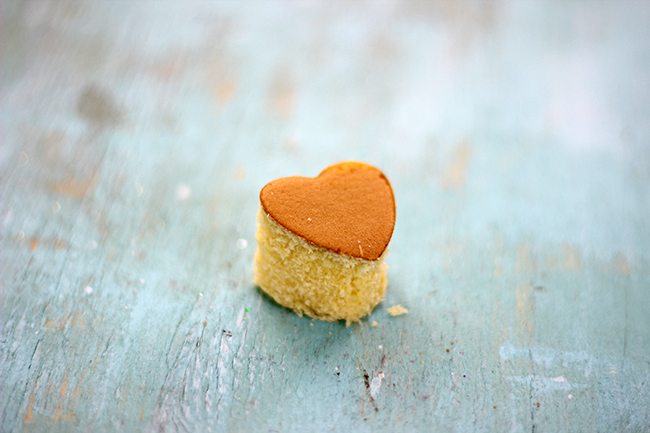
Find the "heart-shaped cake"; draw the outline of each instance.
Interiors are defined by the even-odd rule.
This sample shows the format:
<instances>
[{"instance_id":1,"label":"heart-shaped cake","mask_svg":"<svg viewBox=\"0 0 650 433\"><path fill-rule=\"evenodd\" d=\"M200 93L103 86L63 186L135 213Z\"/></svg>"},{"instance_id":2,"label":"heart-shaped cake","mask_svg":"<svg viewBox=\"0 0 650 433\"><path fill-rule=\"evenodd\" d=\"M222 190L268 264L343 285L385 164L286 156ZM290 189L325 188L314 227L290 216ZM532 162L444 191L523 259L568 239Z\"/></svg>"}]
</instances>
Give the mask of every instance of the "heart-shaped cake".
<instances>
[{"instance_id":1,"label":"heart-shaped cake","mask_svg":"<svg viewBox=\"0 0 650 433\"><path fill-rule=\"evenodd\" d=\"M281 304L293 309L298 313L325 320L337 320L356 321L367 314L382 300L387 282L385 265L383 259L395 225L395 201L390 183L381 171L370 165L358 162L344 162L326 168L316 178L290 177L270 181L260 192L261 209L258 222L255 280L259 287Z\"/></svg>"},{"instance_id":2,"label":"heart-shaped cake","mask_svg":"<svg viewBox=\"0 0 650 433\"><path fill-rule=\"evenodd\" d=\"M261 205L268 215L286 229L314 244L339 253L368 260L376 260L382 255L391 238L395 222L395 205L392 187L382 172L373 166L357 162L343 162L327 168L316 178L296 177L288 177L272 181L263 188L260 194Z\"/></svg>"}]
</instances>

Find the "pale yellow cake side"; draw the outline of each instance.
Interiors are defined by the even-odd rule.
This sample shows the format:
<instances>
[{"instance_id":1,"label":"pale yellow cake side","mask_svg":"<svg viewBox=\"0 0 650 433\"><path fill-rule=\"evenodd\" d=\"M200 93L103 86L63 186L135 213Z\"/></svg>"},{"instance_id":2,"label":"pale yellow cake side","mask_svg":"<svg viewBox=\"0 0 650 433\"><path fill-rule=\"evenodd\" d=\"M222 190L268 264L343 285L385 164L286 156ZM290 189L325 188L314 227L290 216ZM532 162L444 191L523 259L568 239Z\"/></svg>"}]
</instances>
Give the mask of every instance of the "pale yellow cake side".
<instances>
[{"instance_id":1,"label":"pale yellow cake side","mask_svg":"<svg viewBox=\"0 0 650 433\"><path fill-rule=\"evenodd\" d=\"M258 286L280 304L293 310L300 315L304 314L317 319L328 321L344 320L354 322L369 314L383 299L387 283L387 267L384 261L385 253L377 260L370 261L339 254L315 245L294 234L281 226L262 210L258 213L257 248L255 258L255 281Z\"/></svg>"}]
</instances>

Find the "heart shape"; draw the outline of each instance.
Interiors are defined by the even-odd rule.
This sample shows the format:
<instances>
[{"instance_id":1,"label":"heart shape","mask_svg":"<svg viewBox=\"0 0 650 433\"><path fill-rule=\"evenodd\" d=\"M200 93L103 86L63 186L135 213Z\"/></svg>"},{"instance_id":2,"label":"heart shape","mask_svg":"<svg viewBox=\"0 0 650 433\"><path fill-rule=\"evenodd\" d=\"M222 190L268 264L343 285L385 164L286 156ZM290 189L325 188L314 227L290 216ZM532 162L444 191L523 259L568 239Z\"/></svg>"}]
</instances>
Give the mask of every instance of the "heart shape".
<instances>
[{"instance_id":1,"label":"heart shape","mask_svg":"<svg viewBox=\"0 0 650 433\"><path fill-rule=\"evenodd\" d=\"M375 260L381 257L391 238L394 228L396 211L393 190L386 176L378 169L370 165L358 162L342 162L326 168L316 178L300 177L295 176L277 179L268 183L260 192L260 200L263 208L275 221L288 230L310 242L338 253L367 260Z\"/></svg>"}]
</instances>

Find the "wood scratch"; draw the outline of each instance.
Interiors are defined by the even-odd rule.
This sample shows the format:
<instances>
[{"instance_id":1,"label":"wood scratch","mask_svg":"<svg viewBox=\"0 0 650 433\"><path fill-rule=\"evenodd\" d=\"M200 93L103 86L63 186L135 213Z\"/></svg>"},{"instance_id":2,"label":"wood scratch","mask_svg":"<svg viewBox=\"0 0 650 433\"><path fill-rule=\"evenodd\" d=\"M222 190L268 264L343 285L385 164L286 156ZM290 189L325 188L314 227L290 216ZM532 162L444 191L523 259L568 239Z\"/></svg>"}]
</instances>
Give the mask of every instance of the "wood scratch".
<instances>
[{"instance_id":1,"label":"wood scratch","mask_svg":"<svg viewBox=\"0 0 650 433\"><path fill-rule=\"evenodd\" d=\"M34 349L30 358L30 361L28 366L28 370L31 370L32 365L36 354L36 352L42 340L42 338L39 338L36 343Z\"/></svg>"},{"instance_id":2,"label":"wood scratch","mask_svg":"<svg viewBox=\"0 0 650 433\"><path fill-rule=\"evenodd\" d=\"M458 189L464 186L466 180L468 168L472 152L471 146L467 140L463 140L455 147L451 162L442 176L441 182L443 187L447 189Z\"/></svg>"},{"instance_id":3,"label":"wood scratch","mask_svg":"<svg viewBox=\"0 0 650 433\"><path fill-rule=\"evenodd\" d=\"M183 72L184 66L185 68L184 62L180 61L181 57L172 57L170 58L162 58L157 60L152 66L151 71L155 77L164 82L168 82L178 78Z\"/></svg>"},{"instance_id":4,"label":"wood scratch","mask_svg":"<svg viewBox=\"0 0 650 433\"><path fill-rule=\"evenodd\" d=\"M494 260L493 277L498 278L502 277L504 272L502 263L502 259L500 257L496 257Z\"/></svg>"},{"instance_id":5,"label":"wood scratch","mask_svg":"<svg viewBox=\"0 0 650 433\"><path fill-rule=\"evenodd\" d=\"M526 243L520 245L517 249L516 258L516 262L515 266L518 273L524 273L529 274L534 272L536 268L536 261L531 251L531 247Z\"/></svg>"},{"instance_id":6,"label":"wood scratch","mask_svg":"<svg viewBox=\"0 0 650 433\"><path fill-rule=\"evenodd\" d=\"M57 319L47 319L45 322L45 330L54 330L63 331L67 328L80 329L86 329L86 320L81 312L77 311L73 311L65 316Z\"/></svg>"},{"instance_id":7,"label":"wood scratch","mask_svg":"<svg viewBox=\"0 0 650 433\"><path fill-rule=\"evenodd\" d=\"M529 383L528 392L530 411L531 433L535 433L536 428L535 417L535 408L533 404L533 396L534 390L533 381L533 377L531 377ZM532 361L532 357L531 355L531 359Z\"/></svg>"},{"instance_id":8,"label":"wood scratch","mask_svg":"<svg viewBox=\"0 0 650 433\"><path fill-rule=\"evenodd\" d=\"M568 243L564 245L563 254L563 260L564 268L568 270L578 270L582 268L582 261L580 253L575 247Z\"/></svg>"},{"instance_id":9,"label":"wood scratch","mask_svg":"<svg viewBox=\"0 0 650 433\"><path fill-rule=\"evenodd\" d=\"M96 176L89 179L69 179L51 182L48 184L50 189L55 193L75 199L83 199L89 191L94 188L96 181Z\"/></svg>"},{"instance_id":10,"label":"wood scratch","mask_svg":"<svg viewBox=\"0 0 650 433\"><path fill-rule=\"evenodd\" d=\"M82 371L79 375L74 388L72 392L71 399L71 400L75 401L79 398L81 391L81 383L83 382L85 375L86 374Z\"/></svg>"},{"instance_id":11,"label":"wood scratch","mask_svg":"<svg viewBox=\"0 0 650 433\"><path fill-rule=\"evenodd\" d=\"M220 79L216 84L214 91L216 99L218 104L222 106L226 104L232 99L235 94L236 90L236 82L231 79Z\"/></svg>"},{"instance_id":12,"label":"wood scratch","mask_svg":"<svg viewBox=\"0 0 650 433\"><path fill-rule=\"evenodd\" d=\"M62 239L46 239L35 237L31 237L23 239L29 243L29 248L31 252L35 252L38 248L43 247L49 248L57 250L62 250L68 248L68 242Z\"/></svg>"},{"instance_id":13,"label":"wood scratch","mask_svg":"<svg viewBox=\"0 0 650 433\"><path fill-rule=\"evenodd\" d=\"M619 252L614 259L614 266L617 272L623 275L627 276L631 275L632 271L631 265L629 263L625 255Z\"/></svg>"},{"instance_id":14,"label":"wood scratch","mask_svg":"<svg viewBox=\"0 0 650 433\"><path fill-rule=\"evenodd\" d=\"M516 313L520 328L528 341L530 341L534 333L534 294L532 285L528 283L525 283L518 286L515 293L516 301Z\"/></svg>"},{"instance_id":15,"label":"wood scratch","mask_svg":"<svg viewBox=\"0 0 650 433\"><path fill-rule=\"evenodd\" d=\"M28 404L23 420L24 424L31 424L33 421L33 409L35 402L35 389L33 389L29 397Z\"/></svg>"},{"instance_id":16,"label":"wood scratch","mask_svg":"<svg viewBox=\"0 0 650 433\"><path fill-rule=\"evenodd\" d=\"M271 110L282 118L286 119L293 113L295 102L295 91L293 81L287 72L283 70L277 72L272 81L269 96L269 103Z\"/></svg>"},{"instance_id":17,"label":"wood scratch","mask_svg":"<svg viewBox=\"0 0 650 433\"><path fill-rule=\"evenodd\" d=\"M95 224L99 233L104 240L109 236L111 227L111 223L106 212L98 210L93 207L92 203L84 203L83 207L84 211L90 218Z\"/></svg>"},{"instance_id":18,"label":"wood scratch","mask_svg":"<svg viewBox=\"0 0 650 433\"><path fill-rule=\"evenodd\" d=\"M624 319L623 342L623 346L621 362L621 370L623 370L625 366L628 347L628 329L629 317L628 319L629 313L629 297L628 293L629 291L627 283L624 288Z\"/></svg>"},{"instance_id":19,"label":"wood scratch","mask_svg":"<svg viewBox=\"0 0 650 433\"><path fill-rule=\"evenodd\" d=\"M245 167L241 166L237 166L239 167L236 167L233 173L233 178L236 180L240 181L245 179L246 175L246 171Z\"/></svg>"},{"instance_id":20,"label":"wood scratch","mask_svg":"<svg viewBox=\"0 0 650 433\"><path fill-rule=\"evenodd\" d=\"M59 398L57 405L51 417L52 421L57 422L63 421L64 422L73 422L77 420L76 414L72 411L68 410L64 412L64 407L66 400L69 385L68 374L66 370L63 378L58 390Z\"/></svg>"},{"instance_id":21,"label":"wood scratch","mask_svg":"<svg viewBox=\"0 0 650 433\"><path fill-rule=\"evenodd\" d=\"M66 395L67 395L68 385L68 373L66 372L65 371L64 376L62 382L59 387L59 395L61 399L65 399Z\"/></svg>"},{"instance_id":22,"label":"wood scratch","mask_svg":"<svg viewBox=\"0 0 650 433\"><path fill-rule=\"evenodd\" d=\"M625 367L628 348L629 305L629 278L625 278L626 281L623 282L624 313L624 322L622 352L620 364L620 368L622 371ZM625 277L629 277L632 273L632 269L626 257L623 253L617 253L614 259L614 267L617 272Z\"/></svg>"},{"instance_id":23,"label":"wood scratch","mask_svg":"<svg viewBox=\"0 0 650 433\"><path fill-rule=\"evenodd\" d=\"M368 400L374 408L375 412L379 411L374 397L373 396L371 391L371 387L370 378L368 373L364 368L363 372L363 376L364 384Z\"/></svg>"}]
</instances>

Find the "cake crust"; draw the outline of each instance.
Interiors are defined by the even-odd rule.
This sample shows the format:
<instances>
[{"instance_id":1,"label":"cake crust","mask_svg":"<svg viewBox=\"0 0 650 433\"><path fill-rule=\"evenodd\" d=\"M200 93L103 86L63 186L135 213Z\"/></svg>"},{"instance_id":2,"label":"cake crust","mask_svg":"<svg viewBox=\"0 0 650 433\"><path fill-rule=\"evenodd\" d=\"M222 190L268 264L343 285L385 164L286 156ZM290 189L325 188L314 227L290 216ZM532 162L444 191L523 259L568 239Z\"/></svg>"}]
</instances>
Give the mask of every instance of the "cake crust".
<instances>
[{"instance_id":1,"label":"cake crust","mask_svg":"<svg viewBox=\"0 0 650 433\"><path fill-rule=\"evenodd\" d=\"M263 209L275 221L287 230L316 245L337 253L367 260L378 260L386 249L393 233L396 213L394 196L392 188L386 177L379 169L367 164L349 161L336 164L326 168L315 178L293 176L274 180L263 187L260 193L260 201Z\"/></svg>"}]
</instances>

